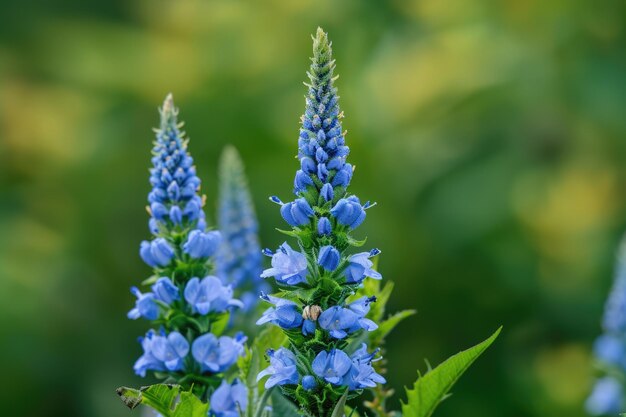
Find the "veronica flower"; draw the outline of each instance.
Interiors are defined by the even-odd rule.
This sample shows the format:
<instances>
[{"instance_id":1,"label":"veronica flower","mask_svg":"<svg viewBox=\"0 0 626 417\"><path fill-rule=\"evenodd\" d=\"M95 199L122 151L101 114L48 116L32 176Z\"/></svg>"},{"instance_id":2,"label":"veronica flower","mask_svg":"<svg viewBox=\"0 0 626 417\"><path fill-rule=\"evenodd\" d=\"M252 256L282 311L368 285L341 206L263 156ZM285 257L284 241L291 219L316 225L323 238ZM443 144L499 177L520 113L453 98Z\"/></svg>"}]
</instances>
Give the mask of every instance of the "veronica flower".
<instances>
[{"instance_id":1,"label":"veronica flower","mask_svg":"<svg viewBox=\"0 0 626 417\"><path fill-rule=\"evenodd\" d=\"M307 270L308 265L305 255L299 252L295 251L285 241L276 253L272 254L271 268L264 270L261 276L262 278L273 277L279 283L290 285L296 285L300 283L306 282Z\"/></svg>"},{"instance_id":2,"label":"veronica flower","mask_svg":"<svg viewBox=\"0 0 626 417\"><path fill-rule=\"evenodd\" d=\"M586 401L585 406L588 412L593 415L617 415L623 411L624 404L624 400L622 388L622 384L616 379L608 376L600 379L594 385L593 391Z\"/></svg>"},{"instance_id":3,"label":"veronica flower","mask_svg":"<svg viewBox=\"0 0 626 417\"><path fill-rule=\"evenodd\" d=\"M595 382L593 390L586 403L587 412L594 415L618 414L626 404L626 389L623 382L626 377L626 243L623 243L618 255L617 270L611 292L606 302L602 325L604 333L595 340L593 352L597 359L602 365L603 376Z\"/></svg>"},{"instance_id":4,"label":"veronica flower","mask_svg":"<svg viewBox=\"0 0 626 417\"><path fill-rule=\"evenodd\" d=\"M223 379L221 384L213 393L210 398L210 414L216 417L239 417L240 415L239 410L247 410L248 396L247 388L237 378L231 385L224 380Z\"/></svg>"},{"instance_id":5,"label":"veronica flower","mask_svg":"<svg viewBox=\"0 0 626 417\"><path fill-rule=\"evenodd\" d=\"M296 363L296 358L292 351L285 348L280 348L275 351L271 349L266 352L270 360L270 366L258 374L257 381L259 381L265 376L270 375L270 377L265 384L265 388L269 389L274 386L278 385L297 384L299 379Z\"/></svg>"},{"instance_id":6,"label":"veronica flower","mask_svg":"<svg viewBox=\"0 0 626 417\"><path fill-rule=\"evenodd\" d=\"M131 289L131 293L135 295L137 298L135 305L135 307L128 312L127 317L134 320L143 317L149 320L156 320L159 315L159 308L155 301L155 295L152 293L141 293L139 289L133 286Z\"/></svg>"},{"instance_id":7,"label":"veronica flower","mask_svg":"<svg viewBox=\"0 0 626 417\"><path fill-rule=\"evenodd\" d=\"M144 337L140 338L139 340L143 349L143 354L135 363L133 368L136 374L142 377L145 377L147 371L165 371L165 365L153 355L152 350L153 342L156 336L155 330L149 330Z\"/></svg>"},{"instance_id":8,"label":"veronica flower","mask_svg":"<svg viewBox=\"0 0 626 417\"><path fill-rule=\"evenodd\" d=\"M374 322L364 317L369 311L369 304L377 298L373 297L363 297L352 303L346 307L334 306L324 311L320 316L318 321L323 329L327 330L332 337L339 339L343 339L350 333L363 329L370 331L374 330L378 327Z\"/></svg>"},{"instance_id":9,"label":"veronica flower","mask_svg":"<svg viewBox=\"0 0 626 417\"><path fill-rule=\"evenodd\" d=\"M337 249L330 245L326 245L321 248L320 249L317 262L321 266L328 271L334 271L339 265L340 260L341 256Z\"/></svg>"},{"instance_id":10,"label":"veronica flower","mask_svg":"<svg viewBox=\"0 0 626 417\"><path fill-rule=\"evenodd\" d=\"M224 286L220 280L214 276L207 276L201 280L196 277L191 278L186 285L184 292L184 297L191 307L192 311L204 316L210 312L223 312L230 307L242 307L243 305L239 300L233 299L233 291L231 286Z\"/></svg>"},{"instance_id":11,"label":"veronica flower","mask_svg":"<svg viewBox=\"0 0 626 417\"><path fill-rule=\"evenodd\" d=\"M172 282L169 277L160 277L157 281L151 288L154 295L155 299L169 305L174 301L179 300L180 298L179 290Z\"/></svg>"},{"instance_id":12,"label":"veronica flower","mask_svg":"<svg viewBox=\"0 0 626 417\"><path fill-rule=\"evenodd\" d=\"M154 235L154 240L141 242L140 256L153 270L149 279L151 292L143 293L133 286L132 291L137 298L135 306L128 314L129 318L145 317L161 327L159 335L151 329L140 341L144 352L134 365L135 372L142 377L152 370L159 379L175 382L189 390L193 387L194 392L206 397L214 389L209 377L222 378L219 374L228 370L244 352L245 335L241 334L231 337L204 333L203 329L219 329L224 326L215 326L216 322L223 322L232 307L241 307L243 303L233 298L233 288L211 274L213 270L212 258L220 244L220 232L207 230L203 205L204 198L199 195L200 181L187 148L188 140L184 137L171 96L167 96L161 111L161 126L156 132L150 175L151 190L148 196L149 228ZM242 403L239 387L235 384L228 389L224 387L214 393L213 416L234 417L232 401ZM199 378L188 378L192 373Z\"/></svg>"},{"instance_id":13,"label":"veronica flower","mask_svg":"<svg viewBox=\"0 0 626 417\"><path fill-rule=\"evenodd\" d=\"M160 267L164 267L170 264L171 261L174 256L174 250L164 238L158 238L150 242L145 241L141 243L140 250L140 255L144 262L153 268Z\"/></svg>"},{"instance_id":14,"label":"veronica flower","mask_svg":"<svg viewBox=\"0 0 626 417\"><path fill-rule=\"evenodd\" d=\"M239 356L243 355L244 349L243 344L247 338L240 333L234 338L223 336L218 338L210 332L197 338L192 344L192 356L201 366L204 371L209 371L213 373L222 372L229 368L235 363Z\"/></svg>"},{"instance_id":15,"label":"veronica flower","mask_svg":"<svg viewBox=\"0 0 626 417\"><path fill-rule=\"evenodd\" d=\"M171 332L168 336L155 336L152 341L151 352L156 359L162 362L167 370L172 371L182 370L183 366L183 360L189 352L189 343L179 332Z\"/></svg>"},{"instance_id":16,"label":"veronica flower","mask_svg":"<svg viewBox=\"0 0 626 417\"><path fill-rule=\"evenodd\" d=\"M322 351L318 354L312 363L312 368L316 375L328 382L335 385L341 385L343 378L348 372L352 365L352 361L346 353L338 349L332 349L330 352Z\"/></svg>"},{"instance_id":17,"label":"veronica flower","mask_svg":"<svg viewBox=\"0 0 626 417\"><path fill-rule=\"evenodd\" d=\"M275 307L271 307L265 311L260 319L255 323L259 325L270 322L279 326L284 329L290 329L302 326L303 319L295 302L262 293L260 298L276 306Z\"/></svg>"},{"instance_id":18,"label":"veronica flower","mask_svg":"<svg viewBox=\"0 0 626 417\"><path fill-rule=\"evenodd\" d=\"M375 279L382 279L382 275L373 269L372 270L373 262L368 258L372 257L372 252L362 252L350 256L348 260L349 263L344 272L345 278L347 283L359 283L367 277ZM377 254L379 252L373 252Z\"/></svg>"},{"instance_id":19,"label":"veronica flower","mask_svg":"<svg viewBox=\"0 0 626 417\"><path fill-rule=\"evenodd\" d=\"M183 246L183 251L193 258L197 259L204 258L214 255L218 248L221 240L220 232L216 231L207 232L203 232L199 230L194 230L189 233L187 241Z\"/></svg>"},{"instance_id":20,"label":"veronica flower","mask_svg":"<svg viewBox=\"0 0 626 417\"><path fill-rule=\"evenodd\" d=\"M353 334L362 330L371 331L378 326L366 316L375 297L362 297L349 304L344 301L358 291L362 291L361 283L367 277L381 279L370 258L379 254L378 250L354 254L349 253L350 248L359 246L358 239L351 236L352 231L362 224L371 205L348 192L348 187L353 178L354 168L347 160L350 150L346 144L341 122L343 115L339 108L331 46L325 33L319 28L313 42L313 57L308 77L305 112L301 119L301 126L298 142L298 167L293 181L295 198L289 202L283 202L277 196L269 199L280 205L281 216L293 229L284 232L297 240L299 251L294 250L285 242L275 254L266 249L265 254L272 257L271 267L261 273L264 278L273 277L283 291L280 299L266 298L276 305L265 312L257 323L274 323L286 329L290 350L282 348L275 352L270 351L270 366L258 376L272 375L265 386L284 385L280 391L298 403L304 414L325 417L330 416L343 390L328 386L346 387L350 390L359 390L385 382L372 366L373 356L360 348L350 357L350 347L355 345ZM299 371L303 374L299 387L288 386L299 384ZM292 330L301 327L301 334Z\"/></svg>"},{"instance_id":21,"label":"veronica flower","mask_svg":"<svg viewBox=\"0 0 626 417\"><path fill-rule=\"evenodd\" d=\"M242 161L234 147L228 147L223 150L220 162L219 177L220 181L219 198L218 225L223 238L216 256L216 266L217 276L226 283L232 284L244 304L244 311L252 309L258 302L259 293L270 289L269 285L260 278L262 270L262 257L258 234L258 224Z\"/></svg>"}]
</instances>

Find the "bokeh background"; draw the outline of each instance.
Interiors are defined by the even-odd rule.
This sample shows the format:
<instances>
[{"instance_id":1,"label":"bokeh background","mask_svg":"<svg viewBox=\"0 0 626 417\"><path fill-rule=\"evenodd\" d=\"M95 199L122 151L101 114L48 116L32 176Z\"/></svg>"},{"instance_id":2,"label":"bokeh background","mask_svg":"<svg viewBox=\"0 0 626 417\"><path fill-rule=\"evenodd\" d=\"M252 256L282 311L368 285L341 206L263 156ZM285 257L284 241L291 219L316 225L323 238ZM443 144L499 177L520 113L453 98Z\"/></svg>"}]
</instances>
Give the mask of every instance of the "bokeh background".
<instances>
[{"instance_id":1,"label":"bokeh background","mask_svg":"<svg viewBox=\"0 0 626 417\"><path fill-rule=\"evenodd\" d=\"M158 121L157 107L167 92L173 92L186 126L211 216L215 215L216 165L220 151L229 142L238 147L246 163L260 220L263 246L274 247L283 239L273 228L283 226L277 208L266 199L273 193L288 199L292 188L299 118L304 106L304 80L311 48L310 36L319 24L331 33L340 78L337 82L356 171L352 190L363 198L379 202L357 234L383 250L380 267L384 277L397 283L391 309L416 308L419 314L402 324L388 341L389 381L400 392L425 367L423 357L434 363L481 340L501 324L506 327L500 339L463 378L435 415L492 417L579 416L592 379L590 344L599 331L599 319L611 279L615 250L626 225L626 26L626 4L621 0L594 2L523 0L508 1L432 0L357 1L130 0L4 2L0 19L0 401L5 417L112 417L129 415L114 393L115 386L142 384L130 367L141 351L136 341L146 324L124 318L134 299L127 290L149 273L138 257L138 243L148 236L145 204L152 132Z\"/></svg>"}]
</instances>

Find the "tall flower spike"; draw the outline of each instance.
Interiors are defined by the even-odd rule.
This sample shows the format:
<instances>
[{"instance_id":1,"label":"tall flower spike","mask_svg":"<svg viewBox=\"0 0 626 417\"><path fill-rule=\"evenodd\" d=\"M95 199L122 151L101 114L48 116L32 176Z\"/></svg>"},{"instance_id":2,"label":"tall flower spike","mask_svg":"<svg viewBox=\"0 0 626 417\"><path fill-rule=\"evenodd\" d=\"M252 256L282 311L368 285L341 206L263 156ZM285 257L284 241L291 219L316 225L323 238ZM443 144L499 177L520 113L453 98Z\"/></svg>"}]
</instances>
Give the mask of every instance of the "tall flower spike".
<instances>
[{"instance_id":1,"label":"tall flower spike","mask_svg":"<svg viewBox=\"0 0 626 417\"><path fill-rule=\"evenodd\" d=\"M141 242L140 251L141 258L153 269L153 276L144 282L150 288L143 292L133 286L132 292L137 298L135 306L127 315L132 319L147 318L157 330L151 329L140 341L144 352L134 365L135 372L142 377L151 371L159 378L176 382L188 389L192 388L202 398L208 398L213 388L219 386L224 373L244 351L245 336L240 334L233 338L219 334L231 308L243 305L233 297L233 288L211 275L213 268L211 257L217 250L221 239L219 231L207 231L202 198L199 194L200 181L187 148L187 142L177 120L178 111L175 107L172 96L168 95L161 110L161 125L156 131L150 175L151 191L148 195L150 219L149 224L154 240ZM227 415L227 407L234 406L232 401L218 401L219 410L214 410L215 415ZM217 397L223 397L228 388L222 388Z\"/></svg>"},{"instance_id":2,"label":"tall flower spike","mask_svg":"<svg viewBox=\"0 0 626 417\"><path fill-rule=\"evenodd\" d=\"M244 304L244 311L250 311L258 302L259 293L269 290L269 285L259 278L262 271L262 256L258 236L258 225L244 170L243 164L237 150L231 146L225 148L221 156L219 174L220 182L218 212L218 223L222 236L222 241L216 257L216 267L218 276L226 283L230 283L240 291L240 297Z\"/></svg>"},{"instance_id":3,"label":"tall flower spike","mask_svg":"<svg viewBox=\"0 0 626 417\"><path fill-rule=\"evenodd\" d=\"M348 194L347 188L352 178L353 168L346 160L350 150L345 144L334 74L335 64L327 34L319 28L313 40L313 56L308 78L306 104L298 141L298 157L300 165L294 180L295 201L283 203L277 196L269 198L281 206L280 212L285 221L294 228L288 234L297 238L297 245L282 244L275 253L265 249L264 254L272 257L271 267L263 272L262 278L272 277L282 290L280 298L264 295L262 299L272 304L257 323L269 323L281 327L289 338L289 347L269 352L271 366L259 374L259 378L270 375L265 387L279 385L284 394L298 404L302 413L308 416L325 417L330 416L338 400L347 390L350 398L358 396L363 389L375 387L386 381L371 367L377 352L369 353L365 344L356 349L361 334L376 329L377 325L367 317L370 303L375 302L377 297L357 297L356 291L366 277L382 279L369 259L378 254L378 250L354 254L348 253L349 247L360 245L350 234L364 221L369 204L362 205L356 196Z\"/></svg>"},{"instance_id":4,"label":"tall flower spike","mask_svg":"<svg viewBox=\"0 0 626 417\"><path fill-rule=\"evenodd\" d=\"M596 381L592 392L586 402L587 411L592 415L616 415L623 411L626 404L626 388L624 384L626 377L626 238L622 243L618 257L615 277L612 289L606 303L602 324L603 334L597 338L594 344L594 355L603 375Z\"/></svg>"}]
</instances>

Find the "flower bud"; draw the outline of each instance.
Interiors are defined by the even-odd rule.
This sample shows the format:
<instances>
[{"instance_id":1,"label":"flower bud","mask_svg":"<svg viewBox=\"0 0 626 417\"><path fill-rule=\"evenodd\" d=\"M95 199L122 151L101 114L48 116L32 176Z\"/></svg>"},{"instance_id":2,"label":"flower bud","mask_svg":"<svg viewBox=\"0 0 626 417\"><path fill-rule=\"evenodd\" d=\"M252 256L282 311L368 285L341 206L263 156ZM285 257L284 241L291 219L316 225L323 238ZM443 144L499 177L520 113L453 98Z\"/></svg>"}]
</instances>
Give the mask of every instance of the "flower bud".
<instances>
[{"instance_id":1,"label":"flower bud","mask_svg":"<svg viewBox=\"0 0 626 417\"><path fill-rule=\"evenodd\" d=\"M303 310L302 316L305 320L309 320L316 321L322 312L322 310L320 306L316 305L311 305L309 306L305 306Z\"/></svg>"}]
</instances>

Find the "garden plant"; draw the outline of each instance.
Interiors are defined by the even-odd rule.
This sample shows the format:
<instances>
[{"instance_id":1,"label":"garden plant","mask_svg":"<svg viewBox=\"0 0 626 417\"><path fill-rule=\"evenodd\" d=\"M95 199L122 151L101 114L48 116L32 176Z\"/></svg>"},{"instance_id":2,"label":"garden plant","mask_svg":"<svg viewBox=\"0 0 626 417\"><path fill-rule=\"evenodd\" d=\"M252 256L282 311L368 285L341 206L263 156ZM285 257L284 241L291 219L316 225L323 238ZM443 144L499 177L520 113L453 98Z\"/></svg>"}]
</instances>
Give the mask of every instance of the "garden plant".
<instances>
[{"instance_id":1,"label":"garden plant","mask_svg":"<svg viewBox=\"0 0 626 417\"><path fill-rule=\"evenodd\" d=\"M289 227L280 231L288 239L275 250L263 249L271 265L262 272L256 220L240 160L233 148L225 151L220 171L219 231L208 230L200 184L171 95L167 97L161 110L161 124L156 134L150 179L153 188L148 197L152 240L141 243L140 255L154 272L144 283L145 289L132 288L137 304L128 314L131 319L146 318L153 326L140 341L144 352L133 367L140 377L151 371L160 383L136 389L121 387L117 392L131 409L143 403L165 417L202 416L232 417L291 416L331 417L352 416L385 416L428 417L448 395L454 383L497 337L499 329L485 341L446 360L434 369L427 369L405 393L400 410L388 410L387 400L394 392L385 388L385 337L400 322L414 313L411 309L389 315L385 308L394 286L377 270L381 251L355 234L375 205L350 193L349 186L355 171L348 158L350 152L343 129L331 43L322 28L313 36L313 54L306 84L306 104L297 141L298 162L293 183L294 198L285 202L274 196L269 199L280 206L280 214ZM250 330L252 322L257 324L260 331ZM238 329L247 329L249 339Z\"/></svg>"}]
</instances>

